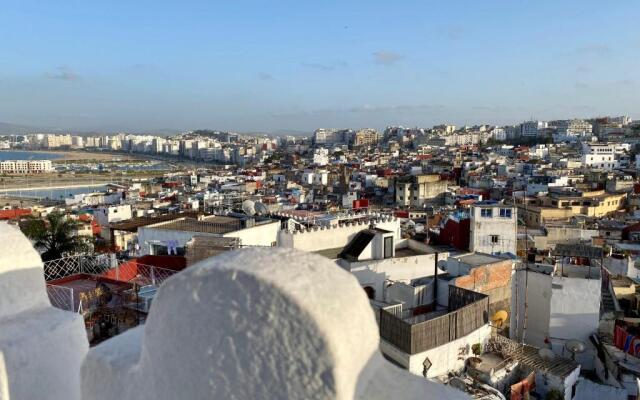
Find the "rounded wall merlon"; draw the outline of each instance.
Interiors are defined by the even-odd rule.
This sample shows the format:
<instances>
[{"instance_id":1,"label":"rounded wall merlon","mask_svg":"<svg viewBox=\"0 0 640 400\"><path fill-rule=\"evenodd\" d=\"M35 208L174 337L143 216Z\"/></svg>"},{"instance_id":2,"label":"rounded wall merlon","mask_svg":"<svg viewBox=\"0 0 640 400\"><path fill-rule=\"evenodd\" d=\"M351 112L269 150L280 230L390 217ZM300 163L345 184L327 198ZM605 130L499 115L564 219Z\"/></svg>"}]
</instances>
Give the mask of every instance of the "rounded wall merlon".
<instances>
[{"instance_id":1,"label":"rounded wall merlon","mask_svg":"<svg viewBox=\"0 0 640 400\"><path fill-rule=\"evenodd\" d=\"M91 350L82 371L84 400L106 400L200 398L225 398L248 399L293 398L300 399L383 399L400 395L406 398L468 399L464 394L400 370L384 360L379 350L378 328L367 298L354 276L321 256L294 250L278 248L268 249L253 248L234 251L205 260L168 279L158 291L146 325L107 341Z\"/></svg>"},{"instance_id":2,"label":"rounded wall merlon","mask_svg":"<svg viewBox=\"0 0 640 400\"><path fill-rule=\"evenodd\" d=\"M50 302L46 292L43 264L39 255L30 242L17 227L6 224L0 224L0 235L3 239L0 244L0 318L8 317L30 309L50 306Z\"/></svg>"},{"instance_id":3,"label":"rounded wall merlon","mask_svg":"<svg viewBox=\"0 0 640 400\"><path fill-rule=\"evenodd\" d=\"M51 307L46 291L43 266L38 253L31 245L30 241L15 227L0 223L0 235L3 239L0 244L0 399L27 399L80 400L80 365L88 350L88 343L83 318L78 314Z\"/></svg>"}]
</instances>

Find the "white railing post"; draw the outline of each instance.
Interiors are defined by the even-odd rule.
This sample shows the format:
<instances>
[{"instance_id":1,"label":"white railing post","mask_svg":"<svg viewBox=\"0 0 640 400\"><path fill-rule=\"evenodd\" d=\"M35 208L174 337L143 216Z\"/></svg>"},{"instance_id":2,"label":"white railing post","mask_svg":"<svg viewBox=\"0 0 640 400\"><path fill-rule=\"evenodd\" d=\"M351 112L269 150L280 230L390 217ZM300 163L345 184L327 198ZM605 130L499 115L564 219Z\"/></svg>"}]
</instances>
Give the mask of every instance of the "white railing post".
<instances>
[{"instance_id":1,"label":"white railing post","mask_svg":"<svg viewBox=\"0 0 640 400\"><path fill-rule=\"evenodd\" d=\"M71 300L69 311L73 312L75 308L74 305L74 292L73 288L69 288L70 294L70 302Z\"/></svg>"},{"instance_id":2,"label":"white railing post","mask_svg":"<svg viewBox=\"0 0 640 400\"><path fill-rule=\"evenodd\" d=\"M151 266L151 279L152 285L156 286L155 269L155 267L153 266Z\"/></svg>"}]
</instances>

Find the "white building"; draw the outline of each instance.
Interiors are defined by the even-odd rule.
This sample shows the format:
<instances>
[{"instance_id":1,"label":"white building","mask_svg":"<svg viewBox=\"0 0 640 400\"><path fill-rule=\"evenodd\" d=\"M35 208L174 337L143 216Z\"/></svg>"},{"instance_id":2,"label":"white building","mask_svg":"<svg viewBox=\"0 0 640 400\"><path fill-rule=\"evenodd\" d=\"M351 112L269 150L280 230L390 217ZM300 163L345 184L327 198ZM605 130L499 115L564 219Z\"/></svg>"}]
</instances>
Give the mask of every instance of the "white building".
<instances>
[{"instance_id":1,"label":"white building","mask_svg":"<svg viewBox=\"0 0 640 400\"><path fill-rule=\"evenodd\" d=\"M314 150L313 163L318 166L326 166L329 162L329 150L324 148L319 148Z\"/></svg>"},{"instance_id":2,"label":"white building","mask_svg":"<svg viewBox=\"0 0 640 400\"><path fill-rule=\"evenodd\" d=\"M561 120L556 122L555 124L558 134L563 135L580 135L588 134L592 133L592 124L586 121L579 119L574 119L570 120Z\"/></svg>"},{"instance_id":3,"label":"white building","mask_svg":"<svg viewBox=\"0 0 640 400\"><path fill-rule=\"evenodd\" d=\"M629 144L609 143L592 143L583 143L582 148L582 153L581 162L583 167L610 170L618 169L620 165L618 158L622 155L629 149Z\"/></svg>"},{"instance_id":4,"label":"white building","mask_svg":"<svg viewBox=\"0 0 640 400\"><path fill-rule=\"evenodd\" d=\"M451 372L459 372L464 369L467 357L473 357L472 346L484 348L491 336L491 328L482 315L488 313L488 297L482 294L451 286L444 296L444 304L439 300L433 304L433 311L414 315L405 313L401 305L395 306L384 306L378 311L381 337L380 348L383 354L400 366L417 375L432 378L445 376ZM474 312L478 316L463 328L460 326L459 306L467 306L467 310ZM406 333L399 333L401 326L406 329ZM464 303L461 302L465 293Z\"/></svg>"},{"instance_id":5,"label":"white building","mask_svg":"<svg viewBox=\"0 0 640 400\"><path fill-rule=\"evenodd\" d=\"M83 148L84 146L84 138L81 136L72 136L72 146L75 148Z\"/></svg>"},{"instance_id":6,"label":"white building","mask_svg":"<svg viewBox=\"0 0 640 400\"><path fill-rule=\"evenodd\" d=\"M116 205L102 206L98 207L94 213L94 217L97 223L101 226L106 226L112 223L127 220L132 218L132 210L131 205Z\"/></svg>"},{"instance_id":7,"label":"white building","mask_svg":"<svg viewBox=\"0 0 640 400\"><path fill-rule=\"evenodd\" d=\"M541 121L526 121L520 124L520 132L521 136L526 137L537 137L540 131L547 128L547 122Z\"/></svg>"},{"instance_id":8,"label":"white building","mask_svg":"<svg viewBox=\"0 0 640 400\"><path fill-rule=\"evenodd\" d=\"M517 248L517 209L513 206L501 204L494 201L485 201L472 204L470 212L470 234L469 251L491 254L508 254L515 255Z\"/></svg>"},{"instance_id":9,"label":"white building","mask_svg":"<svg viewBox=\"0 0 640 400\"><path fill-rule=\"evenodd\" d=\"M494 140L499 141L503 141L507 140L507 131L502 127L496 127L491 131L491 135Z\"/></svg>"},{"instance_id":10,"label":"white building","mask_svg":"<svg viewBox=\"0 0 640 400\"><path fill-rule=\"evenodd\" d=\"M108 228L109 224L123 221L131 219L133 215L131 205L107 205L103 206L99 206L94 213L94 218L96 222L101 229L101 234L102 238L109 242L113 239L110 236L110 229Z\"/></svg>"},{"instance_id":11,"label":"white building","mask_svg":"<svg viewBox=\"0 0 640 400\"><path fill-rule=\"evenodd\" d=\"M620 116L616 117L609 117L607 121L611 124L617 124L623 126L629 125L632 121L630 117L626 116Z\"/></svg>"},{"instance_id":12,"label":"white building","mask_svg":"<svg viewBox=\"0 0 640 400\"><path fill-rule=\"evenodd\" d=\"M565 187L570 185L571 183L568 176L552 176L543 175L539 176L535 176L529 177L526 186L526 192L528 196L535 196L540 194L544 194L548 193L550 187Z\"/></svg>"},{"instance_id":13,"label":"white building","mask_svg":"<svg viewBox=\"0 0 640 400\"><path fill-rule=\"evenodd\" d=\"M73 143L71 135L57 135L47 134L44 139L44 146L50 149L55 148L70 146L72 146Z\"/></svg>"},{"instance_id":14,"label":"white building","mask_svg":"<svg viewBox=\"0 0 640 400\"><path fill-rule=\"evenodd\" d=\"M319 185L326 186L328 183L328 171L325 171L321 170L319 171L315 171L313 174L313 179L312 181L314 185Z\"/></svg>"},{"instance_id":15,"label":"white building","mask_svg":"<svg viewBox=\"0 0 640 400\"><path fill-rule=\"evenodd\" d=\"M222 216L217 215L200 219L186 218L144 226L138 229L138 239L142 255L161 255L168 254L179 255L184 254L185 245L196 236L229 237L240 239L240 245L246 247L254 246L267 247L276 245L280 226L280 221L267 218L253 217L238 214Z\"/></svg>"},{"instance_id":16,"label":"white building","mask_svg":"<svg viewBox=\"0 0 640 400\"><path fill-rule=\"evenodd\" d=\"M337 255L338 259L336 263L353 274L371 299L382 301L387 299L387 286L390 282L409 284L416 279L432 277L436 272L436 262L446 260L448 253L440 253L438 258L434 252L428 253L423 243L411 240L404 241L399 244L395 241L393 232L376 228L361 230ZM444 270L438 270L438 274L444 274ZM441 282L445 287L447 283Z\"/></svg>"},{"instance_id":17,"label":"white building","mask_svg":"<svg viewBox=\"0 0 640 400\"><path fill-rule=\"evenodd\" d=\"M0 162L0 174L19 174L42 173L54 172L51 160L8 160Z\"/></svg>"},{"instance_id":18,"label":"white building","mask_svg":"<svg viewBox=\"0 0 640 400\"><path fill-rule=\"evenodd\" d=\"M576 360L586 369L592 369L596 350L590 345L589 336L598 329L600 315L601 281L599 268L573 265L567 263L562 266L559 262L556 266L541 264L529 264L515 270L512 278L511 315L510 335L512 339L538 347L549 347L559 356L572 357L565 346L567 340L580 340L585 346L587 351L576 355Z\"/></svg>"}]
</instances>

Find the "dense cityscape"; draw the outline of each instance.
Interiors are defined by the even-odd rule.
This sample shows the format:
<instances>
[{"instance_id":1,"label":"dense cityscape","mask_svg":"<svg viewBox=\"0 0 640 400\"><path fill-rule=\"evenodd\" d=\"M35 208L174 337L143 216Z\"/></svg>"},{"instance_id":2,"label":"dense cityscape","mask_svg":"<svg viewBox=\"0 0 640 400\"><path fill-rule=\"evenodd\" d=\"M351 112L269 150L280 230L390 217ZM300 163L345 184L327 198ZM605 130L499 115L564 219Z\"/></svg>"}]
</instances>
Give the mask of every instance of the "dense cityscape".
<instances>
[{"instance_id":1,"label":"dense cityscape","mask_svg":"<svg viewBox=\"0 0 640 400\"><path fill-rule=\"evenodd\" d=\"M6 0L0 16L0 400L640 400L640 2L583 0L516 2L497 1L227 1L114 0L107 2Z\"/></svg>"},{"instance_id":2,"label":"dense cityscape","mask_svg":"<svg viewBox=\"0 0 640 400\"><path fill-rule=\"evenodd\" d=\"M83 318L87 339L92 347L145 323L158 288L172 276L203 261L247 248L279 248L311 252L353 275L369 301L379 327L380 351L389 362L429 380L452 386L478 399L498 398L517 391L568 399L585 390L635 397L640 368L633 346L626 345L636 328L623 322L638 317L636 287L640 274L636 261L640 252L640 186L638 182L640 123L626 116L527 122L515 125L458 127L445 124L427 128L387 127L382 133L374 129L318 129L310 136L250 135L209 130L193 131L174 136L120 134L99 136L43 133L3 136L1 155L22 157L0 162L3 185L1 218L22 230L42 256L50 304Z\"/></svg>"}]
</instances>

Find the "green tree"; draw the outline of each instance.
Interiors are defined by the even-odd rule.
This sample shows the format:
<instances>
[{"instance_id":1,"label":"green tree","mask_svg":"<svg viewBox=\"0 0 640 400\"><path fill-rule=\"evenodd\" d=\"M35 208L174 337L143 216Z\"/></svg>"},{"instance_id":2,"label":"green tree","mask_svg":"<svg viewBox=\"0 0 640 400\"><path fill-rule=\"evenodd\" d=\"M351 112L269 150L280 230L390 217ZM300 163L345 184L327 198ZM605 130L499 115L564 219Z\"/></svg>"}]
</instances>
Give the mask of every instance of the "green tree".
<instances>
[{"instance_id":1,"label":"green tree","mask_svg":"<svg viewBox=\"0 0 640 400\"><path fill-rule=\"evenodd\" d=\"M26 222L22 229L24 234L29 238L34 241L34 246L41 251L41 256L43 261L47 261L61 258L67 254L85 251L89 250L89 241L76 235L78 223L70 219L63 213L55 212L50 214L43 220L34 219Z\"/></svg>"}]
</instances>

